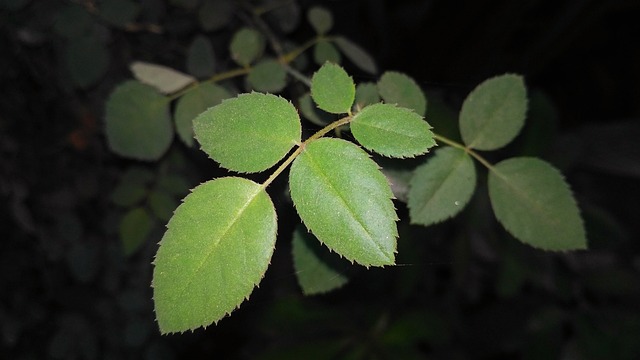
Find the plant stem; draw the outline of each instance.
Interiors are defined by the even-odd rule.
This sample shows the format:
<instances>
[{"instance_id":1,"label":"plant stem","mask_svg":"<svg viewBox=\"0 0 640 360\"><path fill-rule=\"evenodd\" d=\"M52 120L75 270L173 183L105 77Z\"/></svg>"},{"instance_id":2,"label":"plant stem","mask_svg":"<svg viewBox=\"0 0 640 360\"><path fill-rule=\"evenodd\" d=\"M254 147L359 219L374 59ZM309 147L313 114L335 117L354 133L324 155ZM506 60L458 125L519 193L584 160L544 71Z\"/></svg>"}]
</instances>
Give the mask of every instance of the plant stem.
<instances>
[{"instance_id":1,"label":"plant stem","mask_svg":"<svg viewBox=\"0 0 640 360\"><path fill-rule=\"evenodd\" d=\"M439 141L446 144L464 151L474 158L489 170L493 171L494 169L493 165L489 162L486 159L476 152L460 143L438 134L434 134L434 138Z\"/></svg>"},{"instance_id":2,"label":"plant stem","mask_svg":"<svg viewBox=\"0 0 640 360\"><path fill-rule=\"evenodd\" d=\"M304 149L307 144L311 142L320 138L329 132L343 125L348 124L352 120L353 116L347 116L329 124L320 130L315 133L310 137L300 144L298 144L298 148L292 153L287 158L269 177L262 185L263 190L272 183L295 159Z\"/></svg>"}]
</instances>

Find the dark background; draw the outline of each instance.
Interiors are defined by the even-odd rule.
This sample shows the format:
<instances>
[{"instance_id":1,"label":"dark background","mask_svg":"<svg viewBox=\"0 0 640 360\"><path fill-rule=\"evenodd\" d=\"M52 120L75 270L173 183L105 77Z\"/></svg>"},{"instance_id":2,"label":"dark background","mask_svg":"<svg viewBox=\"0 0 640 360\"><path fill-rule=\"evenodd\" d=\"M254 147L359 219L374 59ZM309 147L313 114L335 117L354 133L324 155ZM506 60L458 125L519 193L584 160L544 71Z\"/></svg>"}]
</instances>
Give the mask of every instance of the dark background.
<instances>
[{"instance_id":1,"label":"dark background","mask_svg":"<svg viewBox=\"0 0 640 360\"><path fill-rule=\"evenodd\" d=\"M160 24L166 32L132 31L106 25L101 31L109 56L106 71L96 83L80 86L69 81L64 55L65 39L52 30L59 10L72 1L0 1L0 240L0 359L87 359L261 358L496 359L527 358L632 359L640 357L640 247L637 209L640 171L640 45L640 1L463 1L414 1L350 0L322 2L335 15L334 31L358 42L376 58L380 69L405 72L418 82L441 112L428 111L427 118L455 114L467 93L486 78L507 72L523 74L532 97L529 123L516 142L503 151L488 155L492 161L523 154L539 156L559 166L571 184L585 220L591 250L564 254L546 253L518 243L497 224L490 210L483 180L471 204L459 217L428 229L400 222L398 266L385 269L351 269L349 285L332 293L311 297L301 296L289 255L291 230L299 221L285 196L282 182L271 190L279 211L280 235L272 264L260 287L232 316L211 327L180 335L160 336L154 320L150 284L153 257L164 226L159 222L145 245L131 256L124 256L118 235L118 222L123 212L110 201L111 193L124 172L134 165L151 170L174 168L195 184L223 173L203 155L176 142L167 157L154 164L139 163L110 154L103 133L104 102L116 84L132 77L127 67L132 60L145 60L184 69L185 48L195 34L204 33L213 41L220 70L232 67L226 49L232 31L243 25L243 17L235 14L226 27L210 32L198 28L196 11L155 0L143 1L139 21ZM314 35L302 14L298 28L286 37L301 43ZM344 61L357 82L377 80ZM397 202L400 217L407 219L406 206ZM316 2L299 1L302 13Z\"/></svg>"}]
</instances>

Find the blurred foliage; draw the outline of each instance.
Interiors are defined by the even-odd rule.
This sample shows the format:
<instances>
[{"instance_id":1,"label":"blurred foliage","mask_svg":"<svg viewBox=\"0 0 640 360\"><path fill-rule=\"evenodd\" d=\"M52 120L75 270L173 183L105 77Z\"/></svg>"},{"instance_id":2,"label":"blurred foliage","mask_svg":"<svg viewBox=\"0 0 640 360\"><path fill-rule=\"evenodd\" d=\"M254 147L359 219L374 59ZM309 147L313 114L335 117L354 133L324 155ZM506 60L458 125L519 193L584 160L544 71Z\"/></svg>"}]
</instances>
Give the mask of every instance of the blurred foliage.
<instances>
[{"instance_id":1,"label":"blurred foliage","mask_svg":"<svg viewBox=\"0 0 640 360\"><path fill-rule=\"evenodd\" d=\"M494 3L403 0L398 2L354 0L323 4L335 15L333 26L375 55L381 69L409 72L430 95L426 118L445 135L456 138L455 117L464 95L483 78L508 71L523 73L531 85L538 87L524 132L504 152L541 156L559 166L568 177L583 210L590 246L588 253L552 254L534 250L508 238L488 212L488 195L480 190L460 217L426 229L400 222L398 265L388 269L351 270L349 283L334 293L307 297L300 295L290 258L290 237L298 220L289 205L284 187L271 189L281 222L277 249L263 284L235 315L206 330L161 338L154 320L150 290L151 262L169 210L191 187L221 171L196 151L176 141L157 164L124 160L107 151L103 130L104 102L117 83L130 77L129 64L136 60L166 65L198 77L207 76L234 60L227 47L231 34L250 23L246 9L234 0L129 0L75 1L0 0L0 190L3 239L0 243L0 354L10 359L170 359L229 358L300 359L523 358L634 359L640 351L640 255L637 210L640 157L636 140L639 133L640 53L637 49L639 3L631 0L610 2L532 0L526 3L499 1ZM314 1L251 1L277 33L294 43L305 41L315 30L302 17ZM120 242L121 221L135 208L151 220L148 231L136 230L129 247ZM300 64L335 57L335 50L323 45L297 60ZM375 81L367 71L350 68L360 81ZM189 53L205 54L206 60L189 60ZM405 220L408 210L398 201L398 210ZM199 36L209 39L212 51Z\"/></svg>"}]
</instances>

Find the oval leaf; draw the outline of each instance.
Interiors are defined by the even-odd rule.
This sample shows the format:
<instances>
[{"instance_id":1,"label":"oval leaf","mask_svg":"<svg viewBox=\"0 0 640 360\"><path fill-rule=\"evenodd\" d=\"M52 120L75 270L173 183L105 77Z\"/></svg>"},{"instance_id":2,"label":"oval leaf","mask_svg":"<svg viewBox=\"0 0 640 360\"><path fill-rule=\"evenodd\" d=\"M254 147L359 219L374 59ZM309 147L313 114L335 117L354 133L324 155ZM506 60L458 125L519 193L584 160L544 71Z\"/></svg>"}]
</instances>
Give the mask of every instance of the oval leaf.
<instances>
[{"instance_id":1,"label":"oval leaf","mask_svg":"<svg viewBox=\"0 0 640 360\"><path fill-rule=\"evenodd\" d=\"M352 78L339 66L335 64L327 62L312 76L311 95L319 108L328 112L340 114L349 112L355 98L355 85Z\"/></svg>"},{"instance_id":2,"label":"oval leaf","mask_svg":"<svg viewBox=\"0 0 640 360\"><path fill-rule=\"evenodd\" d=\"M331 62L337 64L341 63L341 55L333 44L327 41L318 41L314 47L313 53L313 57L316 64L321 65L327 62Z\"/></svg>"},{"instance_id":3,"label":"oval leaf","mask_svg":"<svg viewBox=\"0 0 640 360\"><path fill-rule=\"evenodd\" d=\"M391 104L380 104L369 105L354 116L350 124L351 131L358 142L368 149L389 157L412 157L428 152L428 149L435 145L435 141L429 125L422 117L409 109L397 107Z\"/></svg>"},{"instance_id":4,"label":"oval leaf","mask_svg":"<svg viewBox=\"0 0 640 360\"><path fill-rule=\"evenodd\" d=\"M186 66L189 73L199 78L210 77L214 72L215 60L214 51L210 41L205 36L199 35L193 41L189 47L186 63Z\"/></svg>"},{"instance_id":5,"label":"oval leaf","mask_svg":"<svg viewBox=\"0 0 640 360\"><path fill-rule=\"evenodd\" d=\"M475 88L467 97L462 106L459 119L461 136L465 144L470 148L481 150L493 150L503 147L513 140L521 130L524 124L527 108L527 95L523 79L520 75L508 74L486 80Z\"/></svg>"},{"instance_id":6,"label":"oval leaf","mask_svg":"<svg viewBox=\"0 0 640 360\"><path fill-rule=\"evenodd\" d=\"M143 208L138 207L130 210L125 214L121 221L119 228L119 233L124 253L127 257L132 254L142 246L147 238L152 229L153 221L150 214Z\"/></svg>"},{"instance_id":7,"label":"oval leaf","mask_svg":"<svg viewBox=\"0 0 640 360\"><path fill-rule=\"evenodd\" d=\"M227 90L219 85L208 83L200 83L195 88L191 89L177 101L174 117L176 131L182 141L188 146L192 146L194 141L193 121L197 116L209 108L218 104L223 100L232 97L231 93Z\"/></svg>"},{"instance_id":8,"label":"oval leaf","mask_svg":"<svg viewBox=\"0 0 640 360\"><path fill-rule=\"evenodd\" d=\"M242 28L234 34L230 46L231 57L241 66L248 66L260 56L264 50L265 44L263 36L256 30L248 28Z\"/></svg>"},{"instance_id":9,"label":"oval leaf","mask_svg":"<svg viewBox=\"0 0 640 360\"><path fill-rule=\"evenodd\" d=\"M251 70L247 78L248 82L254 90L265 92L276 93L281 91L286 85L286 72L282 65L277 61L273 59L264 59L257 63Z\"/></svg>"},{"instance_id":10,"label":"oval leaf","mask_svg":"<svg viewBox=\"0 0 640 360\"><path fill-rule=\"evenodd\" d=\"M549 250L562 250L585 249L587 244L584 226L577 206L569 187L558 170L544 161L534 158L513 158L500 162L490 170L488 182L490 199L496 217L511 234L523 242L538 248Z\"/></svg>"},{"instance_id":11,"label":"oval leaf","mask_svg":"<svg viewBox=\"0 0 640 360\"><path fill-rule=\"evenodd\" d=\"M310 93L304 93L298 100L298 107L300 111L304 118L317 125L323 127L336 120L334 115L328 113L317 108L313 102Z\"/></svg>"},{"instance_id":12,"label":"oval leaf","mask_svg":"<svg viewBox=\"0 0 640 360\"><path fill-rule=\"evenodd\" d=\"M466 206L474 192L476 185L476 171L473 161L465 151L451 147L445 147L435 151L434 155L424 164L416 168L410 182L410 189L408 195L408 204L410 217L412 223L426 226L443 221L458 214Z\"/></svg>"},{"instance_id":13,"label":"oval leaf","mask_svg":"<svg viewBox=\"0 0 640 360\"><path fill-rule=\"evenodd\" d=\"M317 238L331 249L351 261L355 261L364 266L380 266L394 264L395 258L397 230L395 222L397 218L391 199L393 195L386 179L377 166L362 149L352 143L340 139L324 138L308 143L304 150L295 160L290 171L290 190L292 199L300 216L305 224Z\"/></svg>"},{"instance_id":14,"label":"oval leaf","mask_svg":"<svg viewBox=\"0 0 640 360\"><path fill-rule=\"evenodd\" d=\"M195 135L203 150L213 159L228 169L240 172L257 172L265 170L277 163L293 146L301 141L301 125L297 111L289 101L275 95L256 93L242 94L235 98L229 99L199 115L193 122Z\"/></svg>"},{"instance_id":15,"label":"oval leaf","mask_svg":"<svg viewBox=\"0 0 640 360\"><path fill-rule=\"evenodd\" d=\"M365 50L358 45L354 43L350 40L341 36L337 36L334 41L337 46L348 59L360 69L367 72L371 74L377 74L378 71L377 66L372 56L368 54Z\"/></svg>"},{"instance_id":16,"label":"oval leaf","mask_svg":"<svg viewBox=\"0 0 640 360\"><path fill-rule=\"evenodd\" d=\"M307 16L309 22L317 34L323 35L327 33L333 26L333 17L331 13L324 8L319 6L315 6L308 11Z\"/></svg>"},{"instance_id":17,"label":"oval leaf","mask_svg":"<svg viewBox=\"0 0 640 360\"><path fill-rule=\"evenodd\" d=\"M180 72L166 66L143 62L137 61L130 64L130 69L136 78L141 82L152 86L162 93L167 94L173 93L185 87L190 84L194 83L196 79L189 75Z\"/></svg>"},{"instance_id":18,"label":"oval leaf","mask_svg":"<svg viewBox=\"0 0 640 360\"><path fill-rule=\"evenodd\" d=\"M248 297L264 275L271 259L276 239L276 214L273 204L261 185L243 178L227 177L206 182L196 187L176 210L161 241L154 263L153 283L155 308L159 328L162 333L180 332L217 322L236 308Z\"/></svg>"},{"instance_id":19,"label":"oval leaf","mask_svg":"<svg viewBox=\"0 0 640 360\"><path fill-rule=\"evenodd\" d=\"M127 81L116 88L109 98L106 105L106 135L110 147L116 154L142 160L158 160L167 150L171 144L173 137L173 129L169 113L169 99L159 93L150 86L134 81Z\"/></svg>"},{"instance_id":20,"label":"oval leaf","mask_svg":"<svg viewBox=\"0 0 640 360\"><path fill-rule=\"evenodd\" d=\"M426 97L416 82L408 76L402 73L391 71L386 71L377 83L380 95L385 102L408 108L413 110L419 115L424 116L426 112L427 102Z\"/></svg>"},{"instance_id":21,"label":"oval leaf","mask_svg":"<svg viewBox=\"0 0 640 360\"><path fill-rule=\"evenodd\" d=\"M293 262L297 279L300 286L305 295L310 295L324 293L341 287L349 281L345 274L348 263L341 259L335 254L331 254L327 248L323 247L315 237L306 231L303 226L298 226L294 232L292 242L292 248Z\"/></svg>"},{"instance_id":22,"label":"oval leaf","mask_svg":"<svg viewBox=\"0 0 640 360\"><path fill-rule=\"evenodd\" d=\"M355 105L358 110L364 108L365 106L377 103L381 100L379 95L377 85L371 82L363 82L365 83L360 83L356 86Z\"/></svg>"}]
</instances>

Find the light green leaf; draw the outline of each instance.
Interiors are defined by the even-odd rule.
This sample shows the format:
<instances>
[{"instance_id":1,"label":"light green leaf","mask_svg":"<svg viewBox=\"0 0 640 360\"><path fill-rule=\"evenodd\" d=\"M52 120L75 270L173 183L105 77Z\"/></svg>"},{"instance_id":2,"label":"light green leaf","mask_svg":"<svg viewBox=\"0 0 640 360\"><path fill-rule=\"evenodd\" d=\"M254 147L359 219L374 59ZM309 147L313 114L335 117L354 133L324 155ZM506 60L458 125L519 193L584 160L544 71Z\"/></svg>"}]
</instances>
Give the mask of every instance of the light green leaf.
<instances>
[{"instance_id":1,"label":"light green leaf","mask_svg":"<svg viewBox=\"0 0 640 360\"><path fill-rule=\"evenodd\" d=\"M237 63L242 66L248 66L260 56L264 50L265 45L265 41L261 33L253 29L247 28L242 28L235 33L231 41L230 48L231 57Z\"/></svg>"},{"instance_id":2,"label":"light green leaf","mask_svg":"<svg viewBox=\"0 0 640 360\"><path fill-rule=\"evenodd\" d=\"M109 61L109 53L104 45L96 36L90 35L86 35L69 39L66 49L65 56L65 63L71 79L74 84L82 88L86 88L96 83L106 72Z\"/></svg>"},{"instance_id":3,"label":"light green leaf","mask_svg":"<svg viewBox=\"0 0 640 360\"><path fill-rule=\"evenodd\" d=\"M176 131L181 139L187 146L191 147L194 142L193 124L192 123L197 116L209 108L222 102L222 100L232 97L230 92L224 88L218 85L209 83L200 83L195 88L191 89L177 101L174 117Z\"/></svg>"},{"instance_id":4,"label":"light green leaf","mask_svg":"<svg viewBox=\"0 0 640 360\"><path fill-rule=\"evenodd\" d=\"M280 92L286 85L286 72L283 66L277 61L273 59L263 59L256 64L251 70L251 71L247 77L247 80L254 90L263 92L276 93Z\"/></svg>"},{"instance_id":5,"label":"light green leaf","mask_svg":"<svg viewBox=\"0 0 640 360\"><path fill-rule=\"evenodd\" d=\"M356 111L365 107L365 106L377 103L381 100L379 95L377 85L374 83L368 82L360 83L356 86L355 105L357 107Z\"/></svg>"},{"instance_id":6,"label":"light green leaf","mask_svg":"<svg viewBox=\"0 0 640 360\"><path fill-rule=\"evenodd\" d=\"M137 251L148 237L153 225L153 221L149 213L143 208L140 207L129 210L124 216L121 221L119 229L119 233L123 248L124 253L127 257Z\"/></svg>"},{"instance_id":7,"label":"light green leaf","mask_svg":"<svg viewBox=\"0 0 640 360\"><path fill-rule=\"evenodd\" d=\"M150 209L157 218L163 221L168 221L171 217L178 204L177 200L169 194L164 192L158 191L153 191L149 196L148 200Z\"/></svg>"},{"instance_id":8,"label":"light green leaf","mask_svg":"<svg viewBox=\"0 0 640 360\"><path fill-rule=\"evenodd\" d=\"M558 170L544 161L534 158L513 158L502 161L490 169L488 183L490 199L496 217L510 233L521 241L535 247L547 250L562 250L585 249L587 244L584 226L575 200L568 185Z\"/></svg>"},{"instance_id":9,"label":"light green leaf","mask_svg":"<svg viewBox=\"0 0 640 360\"><path fill-rule=\"evenodd\" d=\"M199 115L194 121L194 128L195 136L204 151L213 159L228 169L240 172L257 172L265 170L277 163L293 146L301 141L301 125L297 111L289 101L275 95L258 93L242 94L235 98L229 99Z\"/></svg>"},{"instance_id":10,"label":"light green leaf","mask_svg":"<svg viewBox=\"0 0 640 360\"><path fill-rule=\"evenodd\" d=\"M197 81L196 79L189 75L180 72L165 66L137 61L130 64L130 68L136 79L155 88L163 94L168 94L173 93Z\"/></svg>"},{"instance_id":11,"label":"light green leaf","mask_svg":"<svg viewBox=\"0 0 640 360\"><path fill-rule=\"evenodd\" d=\"M392 71L388 71L383 74L378 83L379 94L386 103L396 104L399 106L408 108L413 110L419 115L424 116L426 112L427 102L426 97L416 82L408 76L402 73Z\"/></svg>"},{"instance_id":12,"label":"light green leaf","mask_svg":"<svg viewBox=\"0 0 640 360\"><path fill-rule=\"evenodd\" d=\"M358 45L354 43L350 40L341 36L337 36L334 41L337 46L348 59L360 69L371 74L377 74L378 70L375 61L372 56L368 54L365 50Z\"/></svg>"},{"instance_id":13,"label":"light green leaf","mask_svg":"<svg viewBox=\"0 0 640 360\"><path fill-rule=\"evenodd\" d=\"M355 98L355 85L352 78L338 65L327 62L312 76L311 95L319 108L328 112L340 114L349 112Z\"/></svg>"},{"instance_id":14,"label":"light green leaf","mask_svg":"<svg viewBox=\"0 0 640 360\"><path fill-rule=\"evenodd\" d=\"M350 124L351 132L359 143L370 150L389 157L413 157L427 152L435 143L429 124L419 115L409 109L397 107L395 105L378 103L366 107L354 116Z\"/></svg>"},{"instance_id":15,"label":"light green leaf","mask_svg":"<svg viewBox=\"0 0 640 360\"><path fill-rule=\"evenodd\" d=\"M103 0L99 3L98 10L98 15L108 23L117 27L123 28L128 24L134 21L140 10L140 6L134 2L129 0Z\"/></svg>"},{"instance_id":16,"label":"light green leaf","mask_svg":"<svg viewBox=\"0 0 640 360\"><path fill-rule=\"evenodd\" d=\"M214 72L215 60L214 51L209 39L199 34L192 42L189 47L187 55L186 66L189 73L199 78L204 78L212 76Z\"/></svg>"},{"instance_id":17,"label":"light green leaf","mask_svg":"<svg viewBox=\"0 0 640 360\"><path fill-rule=\"evenodd\" d=\"M186 197L169 222L154 261L153 285L156 316L161 333L181 332L217 322L236 308L247 298L262 278L269 264L275 244L277 226L275 208L262 186L244 178L226 177L209 181L198 186Z\"/></svg>"},{"instance_id":18,"label":"light green leaf","mask_svg":"<svg viewBox=\"0 0 640 360\"><path fill-rule=\"evenodd\" d=\"M408 204L411 223L428 226L453 217L463 210L473 195L476 185L476 171L473 161L465 151L451 147L444 147L435 151L434 155L424 164L416 168L410 183L410 189L408 195Z\"/></svg>"},{"instance_id":19,"label":"light green leaf","mask_svg":"<svg viewBox=\"0 0 640 360\"><path fill-rule=\"evenodd\" d=\"M307 16L309 22L317 34L323 35L327 33L333 26L333 17L330 11L324 8L319 6L315 6L308 11Z\"/></svg>"},{"instance_id":20,"label":"light green leaf","mask_svg":"<svg viewBox=\"0 0 640 360\"><path fill-rule=\"evenodd\" d=\"M290 190L292 199L300 216L305 224L317 238L331 249L351 261L355 261L364 266L380 266L394 264L395 259L397 230L395 222L397 218L392 200L393 195L386 179L377 166L362 149L350 142L344 140L331 138L323 138L308 143L303 151L295 160L290 170Z\"/></svg>"},{"instance_id":21,"label":"light green leaf","mask_svg":"<svg viewBox=\"0 0 640 360\"><path fill-rule=\"evenodd\" d=\"M313 57L316 64L321 65L327 62L331 62L337 64L341 63L341 55L333 44L327 41L319 41L314 47Z\"/></svg>"},{"instance_id":22,"label":"light green leaf","mask_svg":"<svg viewBox=\"0 0 640 360\"><path fill-rule=\"evenodd\" d=\"M204 0L198 12L198 19L201 27L206 31L214 31L222 28L228 24L233 17L233 15L236 9L236 0Z\"/></svg>"},{"instance_id":23,"label":"light green leaf","mask_svg":"<svg viewBox=\"0 0 640 360\"><path fill-rule=\"evenodd\" d=\"M173 137L173 130L169 113L169 99L161 95L150 86L134 81L127 81L116 88L110 96L106 105L106 136L111 150L119 155L142 160L158 160L167 150L171 144Z\"/></svg>"},{"instance_id":24,"label":"light green leaf","mask_svg":"<svg viewBox=\"0 0 640 360\"><path fill-rule=\"evenodd\" d=\"M302 226L298 226L293 234L292 247L293 262L297 279L300 286L305 295L309 295L325 293L341 287L349 281L345 273L348 264L342 260L335 254L331 254L328 249L322 246L319 241Z\"/></svg>"},{"instance_id":25,"label":"light green leaf","mask_svg":"<svg viewBox=\"0 0 640 360\"><path fill-rule=\"evenodd\" d=\"M523 79L520 75L507 74L486 80L475 88L467 97L462 106L459 119L461 135L464 142L468 147L480 150L495 150L506 145L516 137L523 127L527 109L527 95Z\"/></svg>"},{"instance_id":26,"label":"light green leaf","mask_svg":"<svg viewBox=\"0 0 640 360\"><path fill-rule=\"evenodd\" d=\"M300 113L308 120L313 123L319 126L323 127L327 125L335 120L334 115L330 114L319 109L315 105L311 97L310 93L306 93L298 99L298 105Z\"/></svg>"}]
</instances>

